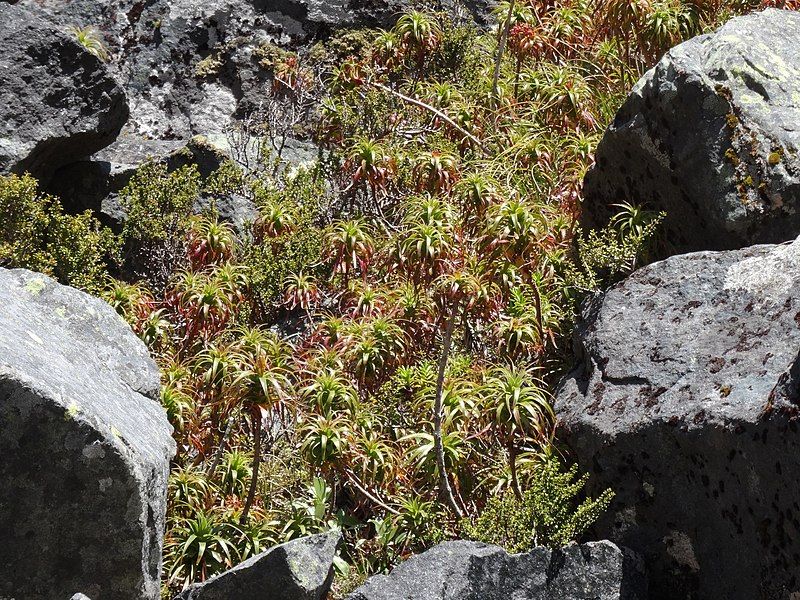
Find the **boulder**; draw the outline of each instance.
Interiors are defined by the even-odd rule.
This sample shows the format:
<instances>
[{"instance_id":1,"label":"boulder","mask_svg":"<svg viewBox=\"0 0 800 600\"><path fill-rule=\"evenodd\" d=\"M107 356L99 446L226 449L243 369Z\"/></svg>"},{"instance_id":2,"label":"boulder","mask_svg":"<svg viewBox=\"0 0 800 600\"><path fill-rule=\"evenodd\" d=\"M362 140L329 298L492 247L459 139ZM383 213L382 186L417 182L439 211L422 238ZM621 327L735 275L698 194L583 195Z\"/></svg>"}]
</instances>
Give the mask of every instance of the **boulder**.
<instances>
[{"instance_id":1,"label":"boulder","mask_svg":"<svg viewBox=\"0 0 800 600\"><path fill-rule=\"evenodd\" d=\"M336 529L326 533L298 539L276 546L203 583L193 585L178 596L177 600L321 600L326 597L333 578L333 562L337 548L341 541L341 532Z\"/></svg>"},{"instance_id":2,"label":"boulder","mask_svg":"<svg viewBox=\"0 0 800 600\"><path fill-rule=\"evenodd\" d=\"M643 600L647 599L645 578L641 561L631 553L605 541L570 546L555 551L545 548L535 548L529 553L510 555L501 548L477 542L453 541L443 543L402 563L388 575L374 576L347 598L351 600L571 600L582 598L601 600Z\"/></svg>"},{"instance_id":3,"label":"boulder","mask_svg":"<svg viewBox=\"0 0 800 600\"><path fill-rule=\"evenodd\" d=\"M28 171L40 179L47 180L58 167L98 151L113 141L127 120L128 107L123 89L118 85L100 60L81 46L72 35L49 21L42 12L0 2L0 173Z\"/></svg>"},{"instance_id":4,"label":"boulder","mask_svg":"<svg viewBox=\"0 0 800 600\"><path fill-rule=\"evenodd\" d=\"M589 226L603 226L618 209L612 205L626 201L667 213L665 224L673 252L735 249L758 243L780 243L800 235L800 43L800 13L771 9L730 20L715 33L696 37L672 49L637 83L603 137L596 154L596 165L585 177L584 219Z\"/></svg>"},{"instance_id":5,"label":"boulder","mask_svg":"<svg viewBox=\"0 0 800 600\"><path fill-rule=\"evenodd\" d=\"M41 600L70 597L78 591L96 599L158 600L169 462L175 450L167 417L159 402L159 373L146 348L110 306L100 300L27 270L0 270L0 506L0 597Z\"/></svg>"},{"instance_id":6,"label":"boulder","mask_svg":"<svg viewBox=\"0 0 800 600\"><path fill-rule=\"evenodd\" d=\"M582 469L591 472L589 494L611 487L617 495L594 532L643 555L650 575L650 596L653 600L699 598L786 600L800 596L800 337L800 240L789 244L756 246L740 250L684 254L644 267L588 304L576 334L576 349L581 361L558 391L555 406L560 422L559 439L565 441Z\"/></svg>"}]
</instances>

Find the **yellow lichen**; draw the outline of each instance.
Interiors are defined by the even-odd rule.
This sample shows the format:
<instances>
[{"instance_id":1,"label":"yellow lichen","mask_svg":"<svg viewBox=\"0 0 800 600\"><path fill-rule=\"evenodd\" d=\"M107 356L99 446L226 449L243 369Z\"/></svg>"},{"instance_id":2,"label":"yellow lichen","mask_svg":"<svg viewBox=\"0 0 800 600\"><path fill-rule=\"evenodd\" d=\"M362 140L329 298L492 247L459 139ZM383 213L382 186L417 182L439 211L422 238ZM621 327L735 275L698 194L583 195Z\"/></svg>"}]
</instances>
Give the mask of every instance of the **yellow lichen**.
<instances>
[{"instance_id":1,"label":"yellow lichen","mask_svg":"<svg viewBox=\"0 0 800 600\"><path fill-rule=\"evenodd\" d=\"M40 295L45 288L46 284L45 280L40 278L34 278L27 281L25 285L25 290L29 293L36 296Z\"/></svg>"}]
</instances>

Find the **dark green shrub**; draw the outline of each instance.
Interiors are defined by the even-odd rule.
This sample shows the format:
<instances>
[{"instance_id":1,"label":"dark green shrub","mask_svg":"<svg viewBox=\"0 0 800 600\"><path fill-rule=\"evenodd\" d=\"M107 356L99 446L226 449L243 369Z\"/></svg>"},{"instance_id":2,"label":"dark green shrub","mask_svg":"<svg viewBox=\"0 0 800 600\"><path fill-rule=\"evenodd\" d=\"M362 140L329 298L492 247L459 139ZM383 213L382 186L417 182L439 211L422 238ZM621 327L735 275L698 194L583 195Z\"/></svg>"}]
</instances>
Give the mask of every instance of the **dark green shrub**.
<instances>
[{"instance_id":1,"label":"dark green shrub","mask_svg":"<svg viewBox=\"0 0 800 600\"><path fill-rule=\"evenodd\" d=\"M117 255L117 243L112 233L101 225L88 211L78 215L65 215L61 203L57 198L38 192L36 180L30 176L0 176L0 266L25 268L51 275L63 283L97 293L102 287L107 274L107 265Z\"/></svg>"},{"instance_id":2,"label":"dark green shrub","mask_svg":"<svg viewBox=\"0 0 800 600\"><path fill-rule=\"evenodd\" d=\"M578 240L579 261L584 270L598 285L602 283L609 284L617 281L640 266L650 262L653 248L658 244L659 227L665 217L665 213L656 213L631 204L619 204L620 211L611 219L610 224L601 230L593 230Z\"/></svg>"},{"instance_id":3,"label":"dark green shrub","mask_svg":"<svg viewBox=\"0 0 800 600\"><path fill-rule=\"evenodd\" d=\"M150 162L140 167L127 185L120 193L121 202L127 216L122 235L125 240L147 241L164 240L176 227L186 231L193 204L200 192L200 176L194 165L186 166L170 173L165 164Z\"/></svg>"},{"instance_id":4,"label":"dark green shrub","mask_svg":"<svg viewBox=\"0 0 800 600\"><path fill-rule=\"evenodd\" d=\"M256 201L261 215L254 227L254 238L243 248L243 261L247 268L254 301L261 315L268 314L282 303L282 294L288 277L294 273L306 272L310 274L319 267L323 241L323 232L319 224L326 194L324 182L318 175L317 169L308 170L301 168L294 173L286 175L278 188L269 188L257 185L255 191Z\"/></svg>"},{"instance_id":5,"label":"dark green shrub","mask_svg":"<svg viewBox=\"0 0 800 600\"><path fill-rule=\"evenodd\" d=\"M120 193L121 204L127 215L121 236L123 244L125 265L132 275L146 279L155 287L160 290L185 257L184 246L194 203L200 194L201 179L196 167L191 165L169 172L165 164L149 162L139 168L128 184Z\"/></svg>"}]
</instances>

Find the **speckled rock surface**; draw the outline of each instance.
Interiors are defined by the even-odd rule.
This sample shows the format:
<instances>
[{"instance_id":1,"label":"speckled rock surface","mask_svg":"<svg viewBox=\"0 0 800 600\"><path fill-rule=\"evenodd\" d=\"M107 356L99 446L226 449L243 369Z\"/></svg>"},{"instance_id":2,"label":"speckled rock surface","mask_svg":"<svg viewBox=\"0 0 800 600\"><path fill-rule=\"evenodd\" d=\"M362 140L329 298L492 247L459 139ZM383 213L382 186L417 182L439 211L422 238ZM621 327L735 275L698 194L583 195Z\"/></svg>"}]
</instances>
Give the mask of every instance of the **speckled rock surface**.
<instances>
[{"instance_id":1,"label":"speckled rock surface","mask_svg":"<svg viewBox=\"0 0 800 600\"><path fill-rule=\"evenodd\" d=\"M612 487L617 496L594 532L643 554L650 574L650 597L656 600L723 598L730 600L790 600L800 594L800 383L800 240L790 244L757 246L741 250L681 255L643 268L587 305L575 339L581 362L561 386L555 407L561 422L559 438L568 444L581 467L591 473L590 492Z\"/></svg>"},{"instance_id":2,"label":"speckled rock surface","mask_svg":"<svg viewBox=\"0 0 800 600\"><path fill-rule=\"evenodd\" d=\"M51 23L39 9L0 3L0 173L29 171L41 179L48 179L57 167L99 150L113 141L125 123L128 115L128 108L124 92L101 61L87 51L65 30L68 24Z\"/></svg>"},{"instance_id":3,"label":"speckled rock surface","mask_svg":"<svg viewBox=\"0 0 800 600\"><path fill-rule=\"evenodd\" d=\"M638 82L598 146L596 167L585 178L584 217L589 225L603 225L617 208L610 205L623 201L649 205L652 209L666 211L667 237L675 252L739 248L756 243L779 243L800 235L800 43L800 13L772 9L731 20L714 34L699 36L672 49Z\"/></svg>"},{"instance_id":4,"label":"speckled rock surface","mask_svg":"<svg viewBox=\"0 0 800 600\"><path fill-rule=\"evenodd\" d=\"M646 600L646 584L641 561L633 554L607 541L568 546L558 551L538 547L525 554L510 555L498 547L477 542L454 541L443 543L402 563L387 576L374 576L349 596L347 600L573 600L583 598L598 600Z\"/></svg>"},{"instance_id":5,"label":"speckled rock surface","mask_svg":"<svg viewBox=\"0 0 800 600\"><path fill-rule=\"evenodd\" d=\"M208 0L70 0L21 0L17 6L35 5L66 25L78 22L95 26L103 35L112 55L111 64L130 99L131 115L128 131L157 139L187 139L196 134L209 135L223 131L233 118L238 118L264 102L264 89L271 84L271 70L262 65L262 49L267 43L290 47L309 44L343 28L391 25L400 13L413 3L409 0ZM486 0L471 0L464 11L469 16L486 14ZM446 0L442 5L455 11L453 0Z\"/></svg>"},{"instance_id":6,"label":"speckled rock surface","mask_svg":"<svg viewBox=\"0 0 800 600\"><path fill-rule=\"evenodd\" d=\"M145 347L110 306L100 300L29 271L0 269L0 504L0 597L30 600L52 600L82 593L96 600L158 600L168 463L175 450L170 427L158 400L159 374Z\"/></svg>"},{"instance_id":7,"label":"speckled rock surface","mask_svg":"<svg viewBox=\"0 0 800 600\"><path fill-rule=\"evenodd\" d=\"M176 600L321 600L326 597L333 578L333 561L337 547L341 541L341 532L334 530L327 533L301 538L276 546L201 584L196 584L182 593Z\"/></svg>"}]
</instances>

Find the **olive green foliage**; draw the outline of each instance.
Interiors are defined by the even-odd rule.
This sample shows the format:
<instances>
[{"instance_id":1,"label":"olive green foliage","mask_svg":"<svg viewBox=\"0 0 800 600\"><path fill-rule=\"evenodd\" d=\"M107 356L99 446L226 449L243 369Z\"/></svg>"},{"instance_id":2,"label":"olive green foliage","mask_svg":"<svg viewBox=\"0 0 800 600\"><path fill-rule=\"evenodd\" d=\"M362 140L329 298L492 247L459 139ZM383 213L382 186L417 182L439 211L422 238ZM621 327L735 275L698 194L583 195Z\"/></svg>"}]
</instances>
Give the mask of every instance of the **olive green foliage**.
<instances>
[{"instance_id":1,"label":"olive green foliage","mask_svg":"<svg viewBox=\"0 0 800 600\"><path fill-rule=\"evenodd\" d=\"M613 492L607 489L596 499L578 501L589 475L578 477L577 465L564 472L559 460L553 456L544 460L532 473L528 488L519 499L509 490L502 494L490 498L480 515L472 521L466 521L463 525L463 532L468 538L501 546L511 553L523 552L537 546L545 546L556 549L578 539L605 511L613 498Z\"/></svg>"},{"instance_id":2,"label":"olive green foliage","mask_svg":"<svg viewBox=\"0 0 800 600\"><path fill-rule=\"evenodd\" d=\"M617 205L620 210L612 219L609 225L599 230L592 230L578 240L578 252L577 269L574 273L573 285L585 290L592 290L616 281L639 266L648 262L654 247L660 243L658 228L665 217L665 213L654 213L630 204Z\"/></svg>"},{"instance_id":3,"label":"olive green foliage","mask_svg":"<svg viewBox=\"0 0 800 600\"><path fill-rule=\"evenodd\" d=\"M217 170L210 174L204 183L204 191L216 195L223 195L233 193L246 193L247 187L246 181L242 170L231 160L225 160Z\"/></svg>"},{"instance_id":4,"label":"olive green foliage","mask_svg":"<svg viewBox=\"0 0 800 600\"><path fill-rule=\"evenodd\" d=\"M243 247L243 262L248 270L252 290L259 312L263 315L268 315L281 305L286 284L291 274L305 271L310 275L318 270L322 250L323 232L320 226L325 208L326 189L318 167L300 169L281 178L280 187L272 188L260 186L255 190L255 198L261 217L256 224L256 237ZM271 243L264 244L264 236L271 238Z\"/></svg>"},{"instance_id":5,"label":"olive green foliage","mask_svg":"<svg viewBox=\"0 0 800 600\"><path fill-rule=\"evenodd\" d=\"M98 293L104 284L109 262L113 261L117 253L116 241L110 231L102 227L89 211L74 216L65 214L58 199L39 192L36 180L28 175L20 176L0 176L0 266L24 268L42 272L54 277L63 283Z\"/></svg>"},{"instance_id":6,"label":"olive green foliage","mask_svg":"<svg viewBox=\"0 0 800 600\"><path fill-rule=\"evenodd\" d=\"M201 187L199 173L194 165L185 166L170 173L163 163L149 162L138 169L130 181L120 193L120 201L127 215L122 235L126 242L142 243L163 240L169 236L185 234L193 204L199 195Z\"/></svg>"},{"instance_id":7,"label":"olive green foliage","mask_svg":"<svg viewBox=\"0 0 800 600\"><path fill-rule=\"evenodd\" d=\"M136 277L145 279L156 288L162 288L171 276L181 266L184 240L188 232L193 205L200 193L201 187L200 175L193 164L170 172L164 163L149 162L138 169L130 181L120 193L120 202L127 215L121 235L126 270Z\"/></svg>"}]
</instances>

